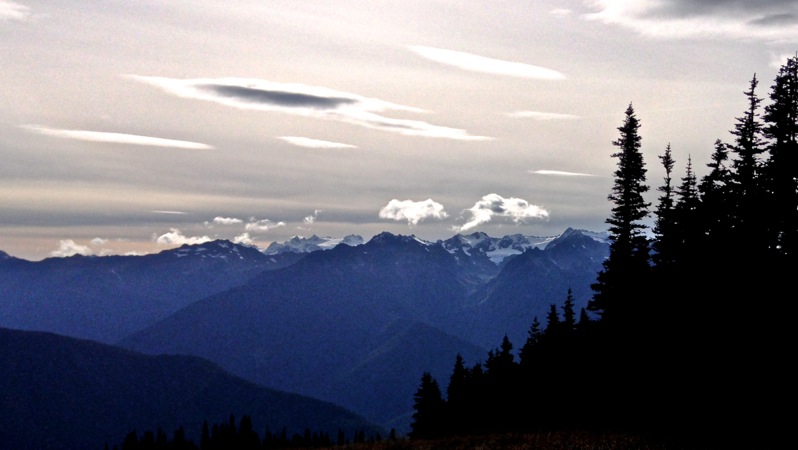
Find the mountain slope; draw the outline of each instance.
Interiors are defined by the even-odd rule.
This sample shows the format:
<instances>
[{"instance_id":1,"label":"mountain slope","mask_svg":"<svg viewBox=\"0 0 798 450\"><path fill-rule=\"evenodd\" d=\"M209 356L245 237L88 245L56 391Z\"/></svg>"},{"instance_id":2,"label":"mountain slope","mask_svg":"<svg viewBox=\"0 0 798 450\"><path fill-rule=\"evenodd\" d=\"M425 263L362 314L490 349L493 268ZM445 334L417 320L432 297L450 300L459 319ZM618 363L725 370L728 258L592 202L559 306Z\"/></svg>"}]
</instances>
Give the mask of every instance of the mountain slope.
<instances>
[{"instance_id":1,"label":"mountain slope","mask_svg":"<svg viewBox=\"0 0 798 450\"><path fill-rule=\"evenodd\" d=\"M549 243L544 249L532 248L508 261L498 276L482 286L470 297L471 312L469 320L461 330L461 336L483 346L494 347L499 345L505 333L517 349L525 342L534 316L545 326L550 304L556 305L559 314L570 287L575 301L575 312L586 305L592 294L591 284L595 282L598 273L602 268L602 263L609 254L609 247L606 241L590 233L569 228L560 236Z\"/></svg>"},{"instance_id":2,"label":"mountain slope","mask_svg":"<svg viewBox=\"0 0 798 450\"><path fill-rule=\"evenodd\" d=\"M262 271L283 267L300 259L305 255L291 254L266 256L254 248L223 241L214 241L204 244L184 247L144 256L127 256L50 258L42 261L32 262L13 258L0 260L0 292L4 293L0 307L0 326L12 328L55 332L60 334L112 343L131 333L147 326L197 300L244 283Z\"/></svg>"},{"instance_id":3,"label":"mountain slope","mask_svg":"<svg viewBox=\"0 0 798 450\"><path fill-rule=\"evenodd\" d=\"M252 417L254 429L261 433L267 428L278 430L286 427L289 432L302 432L306 427L335 435L339 428L350 434L357 429L367 433L384 432L355 414L329 403L265 388L233 376L208 361L188 356L149 356L91 341L75 339L48 333L0 329L0 401L0 416L4 417L0 431L0 448L20 450L35 449L69 450L102 448L105 443L118 443L130 431L154 430L159 426L169 434L182 425L189 437L197 439L203 420L215 423L225 421L231 413L239 418L246 414Z\"/></svg>"},{"instance_id":4,"label":"mountain slope","mask_svg":"<svg viewBox=\"0 0 798 450\"><path fill-rule=\"evenodd\" d=\"M122 346L149 353L181 353L198 355L216 362L237 375L277 389L288 390L335 402L349 408L356 404L363 406L363 397L392 396L391 402L407 405L413 394L392 385L353 384L348 376L357 366L359 379L388 377L389 366L373 363L363 366L365 358L394 337L388 326L398 319L427 324L426 333L406 334L398 343L417 346L420 358L403 361L414 385L422 372L428 370L426 357L434 343L449 355L442 360L451 365L457 352L481 353L474 345L453 336L436 341L427 337L431 327L446 325L461 308L466 289L459 284L452 256L441 247L409 237L384 233L357 247L340 246L327 251L311 253L297 264L280 270L264 272L247 284L196 302L158 323L120 342ZM372 420L384 420L395 414L404 414L408 411L387 410L367 417Z\"/></svg>"}]
</instances>

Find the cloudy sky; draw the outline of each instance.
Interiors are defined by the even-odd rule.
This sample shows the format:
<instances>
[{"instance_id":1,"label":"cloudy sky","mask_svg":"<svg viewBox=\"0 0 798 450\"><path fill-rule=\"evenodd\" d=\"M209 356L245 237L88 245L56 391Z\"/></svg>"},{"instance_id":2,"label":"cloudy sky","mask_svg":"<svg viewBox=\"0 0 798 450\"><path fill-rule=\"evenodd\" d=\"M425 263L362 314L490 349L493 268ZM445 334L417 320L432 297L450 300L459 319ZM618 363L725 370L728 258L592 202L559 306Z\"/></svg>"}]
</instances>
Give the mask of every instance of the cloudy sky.
<instances>
[{"instance_id":1,"label":"cloudy sky","mask_svg":"<svg viewBox=\"0 0 798 450\"><path fill-rule=\"evenodd\" d=\"M747 105L743 94L755 73L760 80L760 96L765 97L781 63L798 49L798 1L711 0L405 1L118 1L0 0L0 250L27 260L74 254L151 253L186 243L222 238L261 246L295 236L371 236L384 230L435 241L459 233L555 235L570 227L604 231L615 160L610 155L627 107L631 102L640 121L649 184L656 187L663 179L657 158L669 143L680 171L690 155L700 176L716 139L731 140L730 130Z\"/></svg>"}]
</instances>

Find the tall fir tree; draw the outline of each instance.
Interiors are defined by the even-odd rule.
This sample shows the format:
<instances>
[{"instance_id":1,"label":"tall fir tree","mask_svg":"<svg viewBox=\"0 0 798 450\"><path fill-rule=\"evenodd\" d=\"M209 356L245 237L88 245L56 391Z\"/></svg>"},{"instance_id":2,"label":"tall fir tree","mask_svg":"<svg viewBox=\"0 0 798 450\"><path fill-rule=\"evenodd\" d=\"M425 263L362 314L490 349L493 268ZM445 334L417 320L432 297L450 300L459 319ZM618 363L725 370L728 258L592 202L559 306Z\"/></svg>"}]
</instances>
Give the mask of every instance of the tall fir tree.
<instances>
[{"instance_id":1,"label":"tall fir tree","mask_svg":"<svg viewBox=\"0 0 798 450\"><path fill-rule=\"evenodd\" d=\"M765 143L763 139L763 124L760 118L760 111L761 99L757 94L758 80L755 74L749 84L749 90L745 91L748 107L744 114L736 119L736 123L731 133L735 138L729 149L735 154L732 163L732 210L734 214L732 224L736 238L748 239L749 244L746 249L757 252L764 246L765 227L763 203L765 199L761 173L761 156L765 149Z\"/></svg>"},{"instance_id":2,"label":"tall fir tree","mask_svg":"<svg viewBox=\"0 0 798 450\"><path fill-rule=\"evenodd\" d=\"M631 103L626 110L623 125L619 127L620 137L612 143L619 150L611 155L619 160L614 175L614 184L608 198L613 204L610 217L606 221L609 225L610 241L610 255L604 262L603 267L598 275L597 282L593 284L594 294L588 305L588 309L601 315L604 322L627 323L633 319L635 309L639 306L634 303L644 301L642 287L650 267L649 243L645 233L646 226L642 221L648 216L650 204L645 201L644 194L650 189L646 183L646 170L641 148L641 138L639 134L640 123Z\"/></svg>"}]
</instances>

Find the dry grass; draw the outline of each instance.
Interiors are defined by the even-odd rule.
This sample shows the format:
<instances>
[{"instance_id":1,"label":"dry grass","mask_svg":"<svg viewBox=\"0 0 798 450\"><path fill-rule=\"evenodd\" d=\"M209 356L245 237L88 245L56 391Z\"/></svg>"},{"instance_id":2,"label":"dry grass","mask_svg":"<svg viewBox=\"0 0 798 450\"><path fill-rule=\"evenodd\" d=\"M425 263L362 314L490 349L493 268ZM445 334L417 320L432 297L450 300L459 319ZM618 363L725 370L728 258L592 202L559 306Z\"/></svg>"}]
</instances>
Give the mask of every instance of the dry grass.
<instances>
[{"instance_id":1,"label":"dry grass","mask_svg":"<svg viewBox=\"0 0 798 450\"><path fill-rule=\"evenodd\" d=\"M391 442L385 441L381 442L353 444L342 447L334 447L330 449L361 450L494 450L498 449L507 450L686 450L682 447L666 446L665 444L649 441L639 436L623 434L599 434L580 432L553 432L536 434L512 434L460 437L455 437L437 440L411 440L403 439Z\"/></svg>"}]
</instances>

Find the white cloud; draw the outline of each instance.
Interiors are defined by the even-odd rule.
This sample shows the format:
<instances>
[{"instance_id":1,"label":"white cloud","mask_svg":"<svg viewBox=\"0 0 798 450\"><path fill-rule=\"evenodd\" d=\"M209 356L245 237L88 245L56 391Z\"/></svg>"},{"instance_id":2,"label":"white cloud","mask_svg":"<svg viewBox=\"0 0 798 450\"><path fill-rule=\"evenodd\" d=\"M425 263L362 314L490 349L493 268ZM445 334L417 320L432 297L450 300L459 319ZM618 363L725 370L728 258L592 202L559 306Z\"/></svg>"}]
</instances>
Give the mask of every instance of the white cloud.
<instances>
[{"instance_id":1,"label":"white cloud","mask_svg":"<svg viewBox=\"0 0 798 450\"><path fill-rule=\"evenodd\" d=\"M384 207L379 212L379 217L385 219L390 219L399 221L407 220L409 226L415 226L421 221L428 218L440 219L444 219L449 216L444 210L444 206L430 199L418 202L410 200L401 201L397 199L393 199Z\"/></svg>"},{"instance_id":2,"label":"white cloud","mask_svg":"<svg viewBox=\"0 0 798 450\"><path fill-rule=\"evenodd\" d=\"M322 211L323 210L316 209L313 214L310 215L305 217L303 221L306 224L313 224L318 216Z\"/></svg>"},{"instance_id":3,"label":"white cloud","mask_svg":"<svg viewBox=\"0 0 798 450\"><path fill-rule=\"evenodd\" d=\"M50 256L57 257L68 257L76 255L82 255L87 256L95 254L92 249L87 246L77 244L71 238L66 240L61 240L59 243L59 249L54 251L50 253Z\"/></svg>"},{"instance_id":4,"label":"white cloud","mask_svg":"<svg viewBox=\"0 0 798 450\"><path fill-rule=\"evenodd\" d=\"M549 216L549 212L539 206L533 205L525 200L516 198L504 198L497 194L493 193L485 196L471 208L466 210L471 216L470 221L459 227L455 227L455 231L467 231L480 225L491 221L494 217L507 218L516 223L524 222L529 219L543 219Z\"/></svg>"},{"instance_id":5,"label":"white cloud","mask_svg":"<svg viewBox=\"0 0 798 450\"><path fill-rule=\"evenodd\" d=\"M285 136L278 137L279 138L293 145L310 148L332 149L341 148L358 148L353 145L309 138L305 137Z\"/></svg>"},{"instance_id":6,"label":"white cloud","mask_svg":"<svg viewBox=\"0 0 798 450\"><path fill-rule=\"evenodd\" d=\"M239 244L249 245L253 245L253 241L248 232L247 234L246 232L233 238L233 242Z\"/></svg>"},{"instance_id":7,"label":"white cloud","mask_svg":"<svg viewBox=\"0 0 798 450\"><path fill-rule=\"evenodd\" d=\"M193 237L188 237L183 235L181 231L175 228L171 228L170 231L159 236L153 236L156 243L162 245L182 245L187 244L192 245L199 244L211 241L212 240L209 236Z\"/></svg>"},{"instance_id":8,"label":"white cloud","mask_svg":"<svg viewBox=\"0 0 798 450\"><path fill-rule=\"evenodd\" d=\"M224 225L234 225L243 223L243 220L236 218L232 218L220 217L218 216L213 219L213 223L215 224Z\"/></svg>"},{"instance_id":9,"label":"white cloud","mask_svg":"<svg viewBox=\"0 0 798 450\"><path fill-rule=\"evenodd\" d=\"M267 219L258 220L251 218L249 223L245 224L245 230L255 232L265 232L275 228L284 226L287 224L284 222L273 222Z\"/></svg>"},{"instance_id":10,"label":"white cloud","mask_svg":"<svg viewBox=\"0 0 798 450\"><path fill-rule=\"evenodd\" d=\"M497 75L502 75L525 78L530 78L552 80L560 80L566 78L563 74L554 70L528 64L494 59L468 53L444 49L422 46L411 46L410 49L421 56L430 60L460 68L466 70Z\"/></svg>"},{"instance_id":11,"label":"white cloud","mask_svg":"<svg viewBox=\"0 0 798 450\"><path fill-rule=\"evenodd\" d=\"M127 77L157 87L170 94L185 98L209 101L235 108L284 113L319 119L332 120L405 135L462 140L488 140L493 138L471 135L465 130L434 125L423 121L385 117L377 113L389 110L422 113L421 109L397 104L374 98L370 98L322 87L291 83L279 83L258 79L236 78L202 79L179 79L160 77L133 75Z\"/></svg>"},{"instance_id":12,"label":"white cloud","mask_svg":"<svg viewBox=\"0 0 798 450\"><path fill-rule=\"evenodd\" d=\"M31 17L31 12L30 7L14 2L0 0L0 21L5 20L13 20L24 21Z\"/></svg>"},{"instance_id":13,"label":"white cloud","mask_svg":"<svg viewBox=\"0 0 798 450\"><path fill-rule=\"evenodd\" d=\"M105 244L109 240L97 237L90 241L91 245L97 246L101 246Z\"/></svg>"},{"instance_id":14,"label":"white cloud","mask_svg":"<svg viewBox=\"0 0 798 450\"><path fill-rule=\"evenodd\" d=\"M777 41L786 40L794 41L798 33L798 2L790 0L760 1L738 0L718 0L706 1L684 0L593 0L585 2L596 11L582 16L589 20L596 20L608 24L623 26L646 36L666 38L688 38L699 37L722 38L752 38Z\"/></svg>"},{"instance_id":15,"label":"white cloud","mask_svg":"<svg viewBox=\"0 0 798 450\"><path fill-rule=\"evenodd\" d=\"M508 115L513 118L527 118L540 121L557 120L570 120L579 119L580 117L576 115L568 114L556 113L552 113L532 111L516 111L518 112L509 113Z\"/></svg>"},{"instance_id":16,"label":"white cloud","mask_svg":"<svg viewBox=\"0 0 798 450\"><path fill-rule=\"evenodd\" d=\"M542 175L565 176L584 176L591 177L596 176L590 174L570 172L553 170L530 170L527 172L534 174Z\"/></svg>"}]
</instances>

